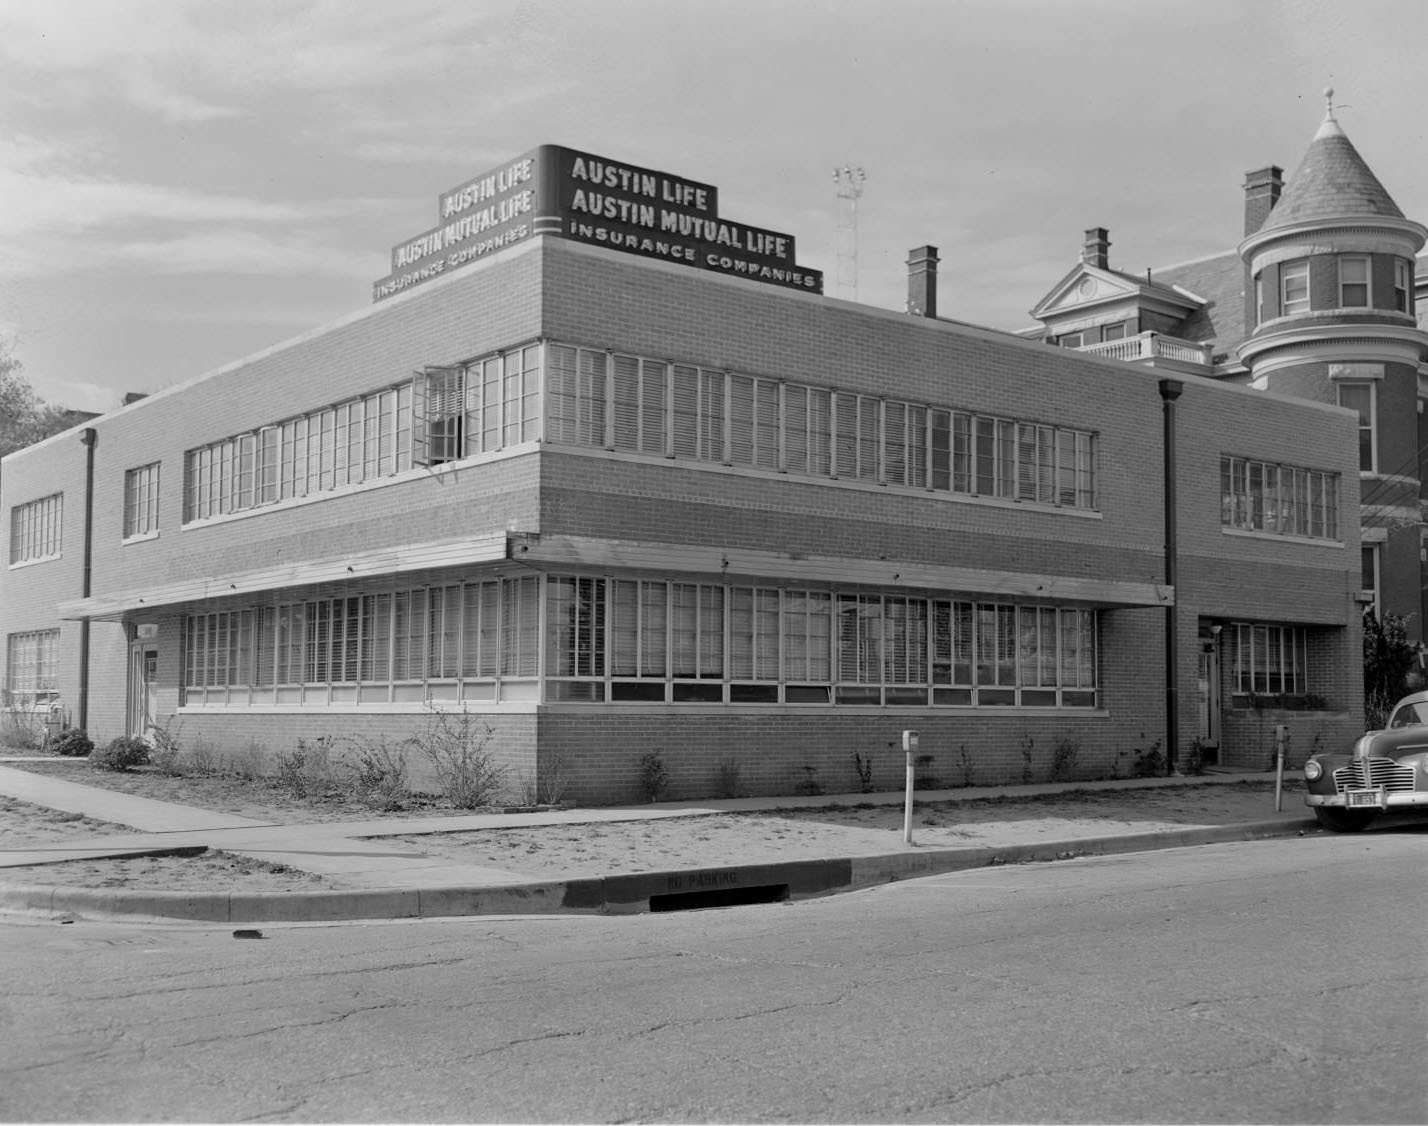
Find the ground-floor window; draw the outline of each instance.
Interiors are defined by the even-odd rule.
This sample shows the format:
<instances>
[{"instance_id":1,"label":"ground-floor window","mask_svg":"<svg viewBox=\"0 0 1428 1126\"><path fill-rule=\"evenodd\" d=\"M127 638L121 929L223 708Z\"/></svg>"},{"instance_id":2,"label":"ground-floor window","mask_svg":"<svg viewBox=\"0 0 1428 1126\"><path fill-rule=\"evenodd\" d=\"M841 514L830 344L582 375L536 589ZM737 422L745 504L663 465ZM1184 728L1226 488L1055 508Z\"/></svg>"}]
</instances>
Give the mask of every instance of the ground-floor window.
<instances>
[{"instance_id":1,"label":"ground-floor window","mask_svg":"<svg viewBox=\"0 0 1428 1126\"><path fill-rule=\"evenodd\" d=\"M545 697L551 700L815 704L1094 707L1097 693L1097 625L1094 611L896 594L657 580L551 576L548 580Z\"/></svg>"},{"instance_id":2,"label":"ground-floor window","mask_svg":"<svg viewBox=\"0 0 1428 1126\"><path fill-rule=\"evenodd\" d=\"M1310 691L1307 675L1307 634L1304 627L1299 626L1238 622L1230 626L1234 693L1251 698L1278 697L1305 697Z\"/></svg>"},{"instance_id":3,"label":"ground-floor window","mask_svg":"<svg viewBox=\"0 0 1428 1126\"><path fill-rule=\"evenodd\" d=\"M300 600L277 599L267 605L190 615L184 621L184 703L371 703L450 699L660 703L1094 707L1097 699L1097 619L1091 610L896 593L662 579L570 575L528 575Z\"/></svg>"},{"instance_id":4,"label":"ground-floor window","mask_svg":"<svg viewBox=\"0 0 1428 1126\"><path fill-rule=\"evenodd\" d=\"M58 667L59 629L13 633L7 636L5 681L3 707L8 708L29 708L50 703L58 698L57 671Z\"/></svg>"},{"instance_id":5,"label":"ground-floor window","mask_svg":"<svg viewBox=\"0 0 1428 1126\"><path fill-rule=\"evenodd\" d=\"M437 699L534 698L538 674L539 576L527 576L293 601L279 599L270 605L186 616L184 628L184 703L375 703Z\"/></svg>"}]
</instances>

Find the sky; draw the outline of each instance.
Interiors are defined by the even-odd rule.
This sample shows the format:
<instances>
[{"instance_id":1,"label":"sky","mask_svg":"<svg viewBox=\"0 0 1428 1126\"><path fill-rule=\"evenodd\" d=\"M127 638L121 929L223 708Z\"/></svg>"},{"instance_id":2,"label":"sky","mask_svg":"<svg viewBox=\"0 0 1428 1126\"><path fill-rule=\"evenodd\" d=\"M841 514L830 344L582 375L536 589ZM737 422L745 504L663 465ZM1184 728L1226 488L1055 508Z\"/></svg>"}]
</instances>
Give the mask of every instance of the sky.
<instances>
[{"instance_id":1,"label":"sky","mask_svg":"<svg viewBox=\"0 0 1428 1126\"><path fill-rule=\"evenodd\" d=\"M111 410L126 392L159 391L348 315L371 303L371 284L388 273L391 248L430 227L438 194L546 142L717 185L721 216L795 236L800 265L824 270L826 294L902 310L909 250L930 242L941 252L939 314L1008 330L1029 325L1028 311L1077 262L1087 227L1109 228L1112 267L1137 273L1231 250L1243 235L1243 173L1273 163L1292 174L1324 114L1324 87L1333 86L1338 121L1406 215L1428 221L1428 118L1420 99L1428 3L1404 0L560 0L0 0L0 335L42 400L72 409ZM862 168L854 292L846 213L832 170Z\"/></svg>"}]
</instances>

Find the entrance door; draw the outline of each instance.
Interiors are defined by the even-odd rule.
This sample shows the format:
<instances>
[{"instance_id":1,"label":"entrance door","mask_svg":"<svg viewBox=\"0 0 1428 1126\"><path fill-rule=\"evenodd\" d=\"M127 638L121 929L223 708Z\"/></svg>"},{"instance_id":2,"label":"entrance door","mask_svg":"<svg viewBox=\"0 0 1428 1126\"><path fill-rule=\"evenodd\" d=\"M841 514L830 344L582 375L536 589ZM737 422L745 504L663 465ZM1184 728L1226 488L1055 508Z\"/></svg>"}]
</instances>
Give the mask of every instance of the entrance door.
<instances>
[{"instance_id":1,"label":"entrance door","mask_svg":"<svg viewBox=\"0 0 1428 1126\"><path fill-rule=\"evenodd\" d=\"M1208 762L1217 762L1220 740L1221 700L1220 671L1220 659L1217 637L1200 638L1199 670L1198 674L1199 738Z\"/></svg>"},{"instance_id":2,"label":"entrance door","mask_svg":"<svg viewBox=\"0 0 1428 1126\"><path fill-rule=\"evenodd\" d=\"M129 735L141 738L147 738L156 725L155 704L157 689L158 651L140 643L131 647L130 682L130 695L127 726Z\"/></svg>"}]
</instances>

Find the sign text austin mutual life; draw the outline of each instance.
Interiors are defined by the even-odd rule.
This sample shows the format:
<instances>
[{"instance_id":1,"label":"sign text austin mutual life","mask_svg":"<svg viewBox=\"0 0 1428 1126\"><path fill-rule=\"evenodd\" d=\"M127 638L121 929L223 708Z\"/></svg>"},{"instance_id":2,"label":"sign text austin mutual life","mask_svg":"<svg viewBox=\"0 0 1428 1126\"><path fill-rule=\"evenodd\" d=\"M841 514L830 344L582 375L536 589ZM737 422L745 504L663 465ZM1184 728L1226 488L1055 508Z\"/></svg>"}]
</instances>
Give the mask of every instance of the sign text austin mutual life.
<instances>
[{"instance_id":1,"label":"sign text austin mutual life","mask_svg":"<svg viewBox=\"0 0 1428 1126\"><path fill-rule=\"evenodd\" d=\"M718 217L716 187L553 145L543 145L439 196L438 225L392 249L392 273L374 284L373 299L379 301L538 234L553 235L813 293L822 293L823 273L796 265L794 237Z\"/></svg>"}]
</instances>

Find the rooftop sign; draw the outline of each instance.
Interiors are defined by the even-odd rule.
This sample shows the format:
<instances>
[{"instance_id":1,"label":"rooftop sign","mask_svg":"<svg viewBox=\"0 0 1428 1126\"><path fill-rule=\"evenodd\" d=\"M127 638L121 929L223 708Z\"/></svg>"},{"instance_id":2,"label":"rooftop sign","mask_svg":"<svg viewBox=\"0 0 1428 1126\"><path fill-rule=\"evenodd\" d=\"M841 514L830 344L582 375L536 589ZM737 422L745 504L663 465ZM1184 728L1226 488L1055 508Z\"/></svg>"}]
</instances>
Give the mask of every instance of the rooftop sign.
<instances>
[{"instance_id":1,"label":"rooftop sign","mask_svg":"<svg viewBox=\"0 0 1428 1126\"><path fill-rule=\"evenodd\" d=\"M392 248L391 273L373 285L373 300L379 301L538 234L552 235L813 293L822 293L822 272L797 266L792 236L728 220L718 216L717 187L554 145L544 145L446 192L438 198L438 225Z\"/></svg>"}]
</instances>

